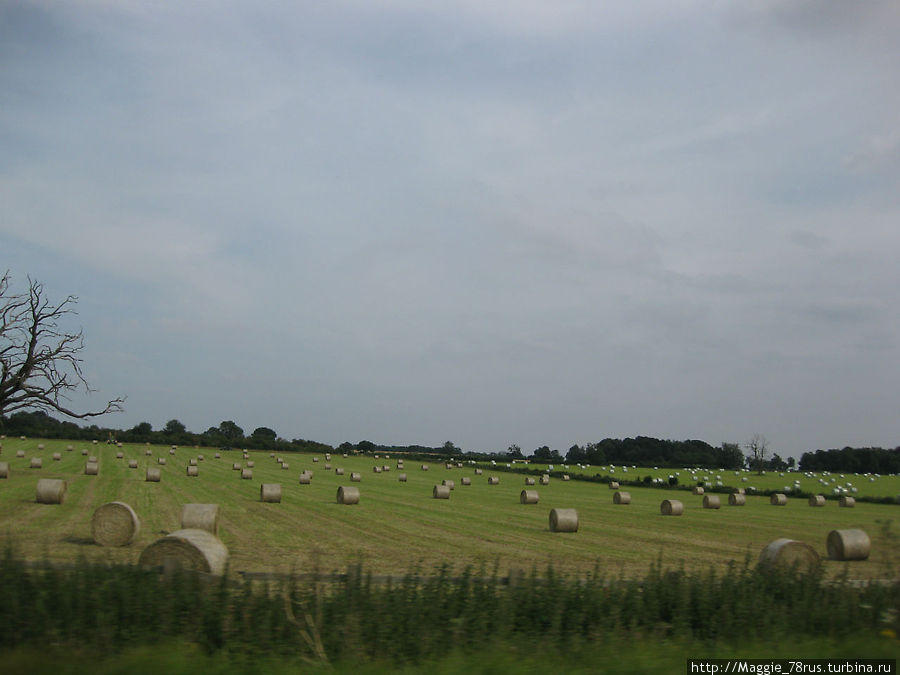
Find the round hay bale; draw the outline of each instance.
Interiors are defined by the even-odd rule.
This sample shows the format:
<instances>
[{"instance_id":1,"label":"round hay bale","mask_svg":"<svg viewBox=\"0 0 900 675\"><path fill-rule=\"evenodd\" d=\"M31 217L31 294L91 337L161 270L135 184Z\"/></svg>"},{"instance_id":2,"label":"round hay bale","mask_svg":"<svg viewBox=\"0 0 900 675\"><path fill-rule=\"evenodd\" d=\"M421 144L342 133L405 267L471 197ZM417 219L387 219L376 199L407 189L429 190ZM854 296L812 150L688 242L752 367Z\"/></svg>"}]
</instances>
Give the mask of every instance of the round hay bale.
<instances>
[{"instance_id":1,"label":"round hay bale","mask_svg":"<svg viewBox=\"0 0 900 675\"><path fill-rule=\"evenodd\" d=\"M39 479L36 488L36 499L37 503L50 504L62 504L64 500L67 487L66 481L57 479Z\"/></svg>"},{"instance_id":2,"label":"round hay bale","mask_svg":"<svg viewBox=\"0 0 900 675\"><path fill-rule=\"evenodd\" d=\"M609 489L616 490L618 490L620 486L619 482L615 481L611 481L609 484Z\"/></svg>"},{"instance_id":3,"label":"round hay bale","mask_svg":"<svg viewBox=\"0 0 900 675\"><path fill-rule=\"evenodd\" d=\"M407 474L405 473L400 473L398 477L399 482L407 482Z\"/></svg>"},{"instance_id":4,"label":"round hay bale","mask_svg":"<svg viewBox=\"0 0 900 675\"><path fill-rule=\"evenodd\" d=\"M843 495L840 499L839 504L840 507L851 508L855 506L855 498L847 495Z\"/></svg>"},{"instance_id":5,"label":"round hay bale","mask_svg":"<svg viewBox=\"0 0 900 675\"><path fill-rule=\"evenodd\" d=\"M133 459L132 459L128 461L128 466L130 469L134 469L138 468L138 464L137 460Z\"/></svg>"},{"instance_id":6,"label":"round hay bale","mask_svg":"<svg viewBox=\"0 0 900 675\"><path fill-rule=\"evenodd\" d=\"M357 487L342 486L337 489L337 503L347 505L358 504L360 500L360 492Z\"/></svg>"},{"instance_id":7,"label":"round hay bale","mask_svg":"<svg viewBox=\"0 0 900 675\"><path fill-rule=\"evenodd\" d=\"M684 507L681 501L673 499L666 499L661 502L660 509L661 514L665 516L679 516L683 514Z\"/></svg>"},{"instance_id":8,"label":"round hay bale","mask_svg":"<svg viewBox=\"0 0 900 675\"><path fill-rule=\"evenodd\" d=\"M864 560L868 558L870 553L870 540L866 532L860 529L848 529L844 530L833 530L827 535L826 546L829 559L842 561L859 560Z\"/></svg>"},{"instance_id":9,"label":"round hay bale","mask_svg":"<svg viewBox=\"0 0 900 675\"><path fill-rule=\"evenodd\" d=\"M305 472L302 472L299 477L299 484L303 485L307 485L311 484L311 475Z\"/></svg>"},{"instance_id":10,"label":"round hay bale","mask_svg":"<svg viewBox=\"0 0 900 675\"><path fill-rule=\"evenodd\" d=\"M289 463L285 462L283 462L281 466L281 469L284 470L289 470ZM249 461L248 463L248 468L249 466Z\"/></svg>"},{"instance_id":11,"label":"round hay bale","mask_svg":"<svg viewBox=\"0 0 900 675\"><path fill-rule=\"evenodd\" d=\"M448 487L451 491L455 489L455 481L453 480L447 479L443 479L442 481L442 485Z\"/></svg>"},{"instance_id":12,"label":"round hay bale","mask_svg":"<svg viewBox=\"0 0 900 675\"><path fill-rule=\"evenodd\" d=\"M281 484L275 484L265 483L260 485L260 501L267 503L280 503L281 501L282 493Z\"/></svg>"},{"instance_id":13,"label":"round hay bale","mask_svg":"<svg viewBox=\"0 0 900 675\"><path fill-rule=\"evenodd\" d=\"M435 485L433 489L433 499L450 499L450 488L446 485Z\"/></svg>"},{"instance_id":14,"label":"round hay bale","mask_svg":"<svg viewBox=\"0 0 900 675\"><path fill-rule=\"evenodd\" d=\"M72 452L74 449L73 445L69 444L68 444L66 448L67 452Z\"/></svg>"},{"instance_id":15,"label":"round hay bale","mask_svg":"<svg viewBox=\"0 0 900 675\"><path fill-rule=\"evenodd\" d=\"M219 506L216 504L185 504L182 509L181 524L181 529L200 529L211 533L217 536L219 523Z\"/></svg>"},{"instance_id":16,"label":"round hay bale","mask_svg":"<svg viewBox=\"0 0 900 675\"><path fill-rule=\"evenodd\" d=\"M721 507L720 498L718 495L704 495L702 504L704 509L712 509L716 510Z\"/></svg>"},{"instance_id":17,"label":"round hay bale","mask_svg":"<svg viewBox=\"0 0 900 675\"><path fill-rule=\"evenodd\" d=\"M5 479L9 477L9 462L0 462L0 479Z\"/></svg>"},{"instance_id":18,"label":"round hay bale","mask_svg":"<svg viewBox=\"0 0 900 675\"><path fill-rule=\"evenodd\" d=\"M92 463L98 463L98 458L95 456L89 456L86 461Z\"/></svg>"},{"instance_id":19,"label":"round hay bale","mask_svg":"<svg viewBox=\"0 0 900 675\"><path fill-rule=\"evenodd\" d=\"M525 485L528 486L534 486L536 482L534 478L530 477L526 477L525 480Z\"/></svg>"},{"instance_id":20,"label":"round hay bale","mask_svg":"<svg viewBox=\"0 0 900 675\"><path fill-rule=\"evenodd\" d=\"M550 479L549 475L543 474L540 478L540 484L543 485L549 485Z\"/></svg>"},{"instance_id":21,"label":"round hay bale","mask_svg":"<svg viewBox=\"0 0 900 675\"><path fill-rule=\"evenodd\" d=\"M204 461L204 455L200 454L197 456L197 460L200 461Z\"/></svg>"},{"instance_id":22,"label":"round hay bale","mask_svg":"<svg viewBox=\"0 0 900 675\"><path fill-rule=\"evenodd\" d=\"M318 463L319 462L319 458L317 457L313 457L312 460L314 463Z\"/></svg>"},{"instance_id":23,"label":"round hay bale","mask_svg":"<svg viewBox=\"0 0 900 675\"><path fill-rule=\"evenodd\" d=\"M32 457L30 461L30 469L38 469L42 468L42 457Z\"/></svg>"},{"instance_id":24,"label":"round hay bale","mask_svg":"<svg viewBox=\"0 0 900 675\"><path fill-rule=\"evenodd\" d=\"M88 450L83 448L81 451L81 455L83 456L87 456L88 454Z\"/></svg>"},{"instance_id":25,"label":"round hay bale","mask_svg":"<svg viewBox=\"0 0 900 675\"><path fill-rule=\"evenodd\" d=\"M161 469L153 467L146 470L145 482L160 482L161 478Z\"/></svg>"},{"instance_id":26,"label":"round hay bale","mask_svg":"<svg viewBox=\"0 0 900 675\"><path fill-rule=\"evenodd\" d=\"M824 495L813 495L808 498L808 503L810 507L823 507L827 504Z\"/></svg>"},{"instance_id":27,"label":"round hay bale","mask_svg":"<svg viewBox=\"0 0 900 675\"><path fill-rule=\"evenodd\" d=\"M613 500L614 504L626 505L631 503L631 496L629 492L621 491L616 491L613 496Z\"/></svg>"},{"instance_id":28,"label":"round hay bale","mask_svg":"<svg viewBox=\"0 0 900 675\"><path fill-rule=\"evenodd\" d=\"M193 458L189 459L189 466L196 466L199 464L198 463L197 459Z\"/></svg>"},{"instance_id":29,"label":"round hay bale","mask_svg":"<svg viewBox=\"0 0 900 675\"><path fill-rule=\"evenodd\" d=\"M551 532L577 532L578 528L578 517L577 510L573 509L561 509L555 508L550 511L549 518L549 528Z\"/></svg>"},{"instance_id":30,"label":"round hay bale","mask_svg":"<svg viewBox=\"0 0 900 675\"><path fill-rule=\"evenodd\" d=\"M241 470L241 480L252 480L253 474L253 470L249 468L245 468Z\"/></svg>"},{"instance_id":31,"label":"round hay bale","mask_svg":"<svg viewBox=\"0 0 900 675\"><path fill-rule=\"evenodd\" d=\"M144 452L145 456L152 456L152 450L148 449Z\"/></svg>"},{"instance_id":32,"label":"round hay bale","mask_svg":"<svg viewBox=\"0 0 900 675\"><path fill-rule=\"evenodd\" d=\"M730 506L744 506L746 503L746 495L739 493L730 493L728 502Z\"/></svg>"},{"instance_id":33,"label":"round hay bale","mask_svg":"<svg viewBox=\"0 0 900 675\"><path fill-rule=\"evenodd\" d=\"M421 466L421 470L424 471L428 471L429 469L428 465L426 464L422 464Z\"/></svg>"},{"instance_id":34,"label":"round hay bale","mask_svg":"<svg viewBox=\"0 0 900 675\"><path fill-rule=\"evenodd\" d=\"M741 488L737 488L733 491L736 493L741 495L745 495L746 493L744 488L742 486Z\"/></svg>"},{"instance_id":35,"label":"round hay bale","mask_svg":"<svg viewBox=\"0 0 900 675\"><path fill-rule=\"evenodd\" d=\"M466 476L461 478L461 485L465 486L469 486L472 482L470 477Z\"/></svg>"},{"instance_id":36,"label":"round hay bale","mask_svg":"<svg viewBox=\"0 0 900 675\"><path fill-rule=\"evenodd\" d=\"M340 468L335 468L335 474L338 475L344 475L344 469L339 467Z\"/></svg>"},{"instance_id":37,"label":"round hay bale","mask_svg":"<svg viewBox=\"0 0 900 675\"><path fill-rule=\"evenodd\" d=\"M186 475L189 477L199 477L199 467L195 465L190 465L186 467Z\"/></svg>"},{"instance_id":38,"label":"round hay bale","mask_svg":"<svg viewBox=\"0 0 900 675\"><path fill-rule=\"evenodd\" d=\"M16 454L16 458L24 458L25 456L25 451L23 450L17 450Z\"/></svg>"},{"instance_id":39,"label":"round hay bale","mask_svg":"<svg viewBox=\"0 0 900 675\"><path fill-rule=\"evenodd\" d=\"M483 470L479 468L477 468L474 470L474 474L477 476L479 476L483 474Z\"/></svg>"},{"instance_id":40,"label":"round hay bale","mask_svg":"<svg viewBox=\"0 0 900 675\"><path fill-rule=\"evenodd\" d=\"M565 481L570 481L570 477L569 474L565 474L562 476L562 480Z\"/></svg>"},{"instance_id":41,"label":"round hay bale","mask_svg":"<svg viewBox=\"0 0 900 675\"><path fill-rule=\"evenodd\" d=\"M534 490L522 490L520 494L520 504L537 504L539 501L539 495L538 491Z\"/></svg>"},{"instance_id":42,"label":"round hay bale","mask_svg":"<svg viewBox=\"0 0 900 675\"><path fill-rule=\"evenodd\" d=\"M61 461L61 453L57 452L52 453L52 460L55 461Z\"/></svg>"},{"instance_id":43,"label":"round hay bale","mask_svg":"<svg viewBox=\"0 0 900 675\"><path fill-rule=\"evenodd\" d=\"M119 459L123 459L124 457L124 453L120 451L116 453L116 458Z\"/></svg>"},{"instance_id":44,"label":"round hay bale","mask_svg":"<svg viewBox=\"0 0 900 675\"><path fill-rule=\"evenodd\" d=\"M233 470L238 471L239 471L243 468L241 464L239 463L233 463Z\"/></svg>"},{"instance_id":45,"label":"round hay bale","mask_svg":"<svg viewBox=\"0 0 900 675\"><path fill-rule=\"evenodd\" d=\"M158 459L158 464L161 465L166 465L166 459L165 457L161 457L159 458Z\"/></svg>"},{"instance_id":46,"label":"round hay bale","mask_svg":"<svg viewBox=\"0 0 900 675\"><path fill-rule=\"evenodd\" d=\"M351 482L361 482L361 473L355 472L351 472L350 477Z\"/></svg>"},{"instance_id":47,"label":"round hay bale","mask_svg":"<svg viewBox=\"0 0 900 675\"><path fill-rule=\"evenodd\" d=\"M166 570L176 568L218 575L224 574L228 557L228 550L217 537L208 531L199 529L182 529L165 536L144 549L139 559L139 565L143 567L162 567Z\"/></svg>"},{"instance_id":48,"label":"round hay bale","mask_svg":"<svg viewBox=\"0 0 900 675\"><path fill-rule=\"evenodd\" d=\"M331 454L329 453L325 453L325 459L326 461L330 461L331 459Z\"/></svg>"},{"instance_id":49,"label":"round hay bale","mask_svg":"<svg viewBox=\"0 0 900 675\"><path fill-rule=\"evenodd\" d=\"M373 466L373 473L381 473L382 471L382 467L378 466Z\"/></svg>"},{"instance_id":50,"label":"round hay bale","mask_svg":"<svg viewBox=\"0 0 900 675\"><path fill-rule=\"evenodd\" d=\"M45 444L43 443L39 443L37 447L37 448L39 451L43 451L45 448Z\"/></svg>"},{"instance_id":51,"label":"round hay bale","mask_svg":"<svg viewBox=\"0 0 900 675\"><path fill-rule=\"evenodd\" d=\"M114 501L102 505L95 510L91 522L93 541L100 546L123 546L130 545L137 536L140 530L140 522L134 510L125 502Z\"/></svg>"},{"instance_id":52,"label":"round hay bale","mask_svg":"<svg viewBox=\"0 0 900 675\"><path fill-rule=\"evenodd\" d=\"M169 454L174 456L176 453L176 452L175 448L171 448L169 451Z\"/></svg>"},{"instance_id":53,"label":"round hay bale","mask_svg":"<svg viewBox=\"0 0 900 675\"><path fill-rule=\"evenodd\" d=\"M88 462L85 464L84 473L86 475L99 475L99 464L96 462Z\"/></svg>"},{"instance_id":54,"label":"round hay bale","mask_svg":"<svg viewBox=\"0 0 900 675\"><path fill-rule=\"evenodd\" d=\"M491 476L492 477L488 477L488 484L491 485L498 485L500 481L499 477Z\"/></svg>"},{"instance_id":55,"label":"round hay bale","mask_svg":"<svg viewBox=\"0 0 900 675\"><path fill-rule=\"evenodd\" d=\"M760 553L759 564L765 566L796 566L803 568L813 567L819 563L819 554L809 545L800 541L783 538L770 542Z\"/></svg>"},{"instance_id":56,"label":"round hay bale","mask_svg":"<svg viewBox=\"0 0 900 675\"><path fill-rule=\"evenodd\" d=\"M325 463L324 466L324 470L329 471L333 468L332 467L330 463ZM402 465L400 468L402 469Z\"/></svg>"},{"instance_id":57,"label":"round hay bale","mask_svg":"<svg viewBox=\"0 0 900 675\"><path fill-rule=\"evenodd\" d=\"M788 500L786 495L782 493L775 493L770 496L770 505L782 506L786 505Z\"/></svg>"},{"instance_id":58,"label":"round hay bale","mask_svg":"<svg viewBox=\"0 0 900 675\"><path fill-rule=\"evenodd\" d=\"M694 486L692 490L692 494L697 496L702 495L705 493L705 489L701 486Z\"/></svg>"},{"instance_id":59,"label":"round hay bale","mask_svg":"<svg viewBox=\"0 0 900 675\"><path fill-rule=\"evenodd\" d=\"M383 465L382 467L382 471L385 472L390 472L391 468L389 465Z\"/></svg>"}]
</instances>

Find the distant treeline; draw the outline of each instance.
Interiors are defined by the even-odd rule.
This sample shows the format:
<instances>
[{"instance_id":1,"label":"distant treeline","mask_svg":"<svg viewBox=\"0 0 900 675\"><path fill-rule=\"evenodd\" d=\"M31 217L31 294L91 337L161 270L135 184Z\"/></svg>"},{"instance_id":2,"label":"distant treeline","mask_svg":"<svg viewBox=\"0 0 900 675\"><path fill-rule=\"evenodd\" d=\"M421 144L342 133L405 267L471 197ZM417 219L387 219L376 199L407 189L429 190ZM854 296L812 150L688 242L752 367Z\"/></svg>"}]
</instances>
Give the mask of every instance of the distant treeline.
<instances>
[{"instance_id":1,"label":"distant treeline","mask_svg":"<svg viewBox=\"0 0 900 675\"><path fill-rule=\"evenodd\" d=\"M205 433L192 433L177 419L170 420L162 430L154 430L149 422L142 422L127 430L123 430L92 425L82 427L72 422L55 420L43 411L32 412L16 412L8 417L0 416L0 433L9 436L21 436L88 441L165 444L230 448L249 448L280 451L302 451L323 452L333 450L330 445L303 439L286 440L278 437L275 431L266 427L258 427L249 436L245 436L243 430L232 421L224 421L217 427L210 427Z\"/></svg>"},{"instance_id":2,"label":"distant treeline","mask_svg":"<svg viewBox=\"0 0 900 675\"><path fill-rule=\"evenodd\" d=\"M599 442L570 448L564 459L569 464L584 463L595 465L614 464L644 466L679 467L695 467L700 466L730 469L741 469L745 463L745 457L738 444L730 443L723 443L718 448L700 440L673 441L640 436L634 438L618 439L607 438Z\"/></svg>"},{"instance_id":3,"label":"distant treeline","mask_svg":"<svg viewBox=\"0 0 900 675\"><path fill-rule=\"evenodd\" d=\"M828 471L832 472L894 474L900 473L900 446L894 449L872 448L856 448L846 447L842 449L819 450L805 453L800 458L799 468L804 471Z\"/></svg>"}]
</instances>

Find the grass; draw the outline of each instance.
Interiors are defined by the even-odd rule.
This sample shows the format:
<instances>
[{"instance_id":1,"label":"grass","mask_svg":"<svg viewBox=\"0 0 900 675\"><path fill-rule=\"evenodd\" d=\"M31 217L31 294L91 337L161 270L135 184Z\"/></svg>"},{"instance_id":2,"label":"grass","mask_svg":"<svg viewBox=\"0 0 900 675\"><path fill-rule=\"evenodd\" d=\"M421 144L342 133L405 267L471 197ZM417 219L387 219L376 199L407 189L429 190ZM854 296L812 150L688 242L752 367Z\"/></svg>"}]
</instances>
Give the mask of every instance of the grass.
<instances>
[{"instance_id":1,"label":"grass","mask_svg":"<svg viewBox=\"0 0 900 675\"><path fill-rule=\"evenodd\" d=\"M539 505L520 505L519 492L525 487L523 475L485 469L484 476L474 476L472 467L445 469L443 462L429 462L429 472L420 471L420 462L406 461L407 483L399 483L395 459L332 456L332 466L346 469L342 478L324 469L324 456L285 454L291 470L282 470L268 452L250 452L256 464L252 480L242 480L231 464L242 461L240 451L223 452L217 461L213 449L178 448L174 457L167 447L154 446L148 458L143 445L114 446L74 444L74 452L66 452L67 441L45 441L43 469L27 468L40 440L4 439L1 459L10 463L11 478L0 481L0 541L12 542L25 558L67 562L82 558L96 562L135 563L141 550L163 534L179 529L181 508L186 503L220 504L220 537L230 551L232 571L283 572L313 568L337 570L362 562L371 573L400 575L417 566L428 568L450 560L455 566L497 566L502 574L552 566L560 572L584 575L597 568L626 577L642 574L661 556L663 564L689 569L724 568L731 562L755 557L767 543L782 536L807 541L825 557L825 539L831 529L862 528L870 534L873 553L868 561L847 563L828 561L825 566L827 576L846 574L855 579L896 578L900 546L885 524L900 514L897 505L860 503L853 509L839 508L833 500L823 508L810 508L804 499L791 498L785 507L771 507L767 497L748 496L745 507L722 506L720 510L702 510L702 498L687 493L628 486L633 503L616 507L606 484L553 479L548 486L535 485L541 497ZM91 541L90 518L97 507L115 499L132 505L141 520L141 533L132 547L100 548ZM63 505L36 505L33 491L39 477L65 478L70 488ZM548 529L548 512L554 507L578 509L580 526L576 534L553 534ZM349 472L362 472L360 505L339 506L334 498L338 485L350 485ZM900 494L900 478L891 476L859 482L882 496ZM659 501L674 496L685 503L685 515L670 519L659 514ZM282 503L266 504L259 502L260 483L282 483ZM450 500L432 500L432 488L445 477L457 481ZM100 476L84 476L83 447L100 458ZM204 453L197 479L186 476L188 459ZM162 469L161 483L144 482L148 465ZM628 476L668 475L672 470L631 469ZM298 485L299 473L306 468L315 472L311 485ZM796 475L776 476L759 477L787 485ZM372 473L374 464L391 466L390 472ZM488 475L499 475L500 485L488 486ZM461 486L460 476L473 476L472 486ZM59 463L49 459L56 450L63 454ZM138 469L127 468L131 458L138 460ZM20 447L27 453L23 459L14 457ZM155 462L160 455L168 460L164 467Z\"/></svg>"}]
</instances>

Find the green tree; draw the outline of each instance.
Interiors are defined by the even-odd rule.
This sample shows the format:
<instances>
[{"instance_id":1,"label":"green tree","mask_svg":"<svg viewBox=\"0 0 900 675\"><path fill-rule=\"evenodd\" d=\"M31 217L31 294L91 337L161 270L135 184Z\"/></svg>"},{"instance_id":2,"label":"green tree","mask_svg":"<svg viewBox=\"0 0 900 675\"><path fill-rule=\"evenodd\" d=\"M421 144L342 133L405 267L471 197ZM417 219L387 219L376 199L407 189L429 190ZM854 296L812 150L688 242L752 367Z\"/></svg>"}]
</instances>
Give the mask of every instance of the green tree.
<instances>
[{"instance_id":1,"label":"green tree","mask_svg":"<svg viewBox=\"0 0 900 675\"><path fill-rule=\"evenodd\" d=\"M218 429L221 436L228 445L239 445L244 438L244 433L242 428L238 426L235 422L230 420L220 422Z\"/></svg>"},{"instance_id":2,"label":"green tree","mask_svg":"<svg viewBox=\"0 0 900 675\"><path fill-rule=\"evenodd\" d=\"M511 444L508 448L506 455L508 459L524 459L524 456L519 445L515 444Z\"/></svg>"},{"instance_id":3,"label":"green tree","mask_svg":"<svg viewBox=\"0 0 900 675\"><path fill-rule=\"evenodd\" d=\"M276 431L267 427L259 427L254 429L251 435L251 439L258 441L275 441L277 437Z\"/></svg>"},{"instance_id":4,"label":"green tree","mask_svg":"<svg viewBox=\"0 0 900 675\"><path fill-rule=\"evenodd\" d=\"M185 425L176 419L172 419L167 422L163 430L163 433L170 436L172 435L183 434L187 431Z\"/></svg>"}]
</instances>

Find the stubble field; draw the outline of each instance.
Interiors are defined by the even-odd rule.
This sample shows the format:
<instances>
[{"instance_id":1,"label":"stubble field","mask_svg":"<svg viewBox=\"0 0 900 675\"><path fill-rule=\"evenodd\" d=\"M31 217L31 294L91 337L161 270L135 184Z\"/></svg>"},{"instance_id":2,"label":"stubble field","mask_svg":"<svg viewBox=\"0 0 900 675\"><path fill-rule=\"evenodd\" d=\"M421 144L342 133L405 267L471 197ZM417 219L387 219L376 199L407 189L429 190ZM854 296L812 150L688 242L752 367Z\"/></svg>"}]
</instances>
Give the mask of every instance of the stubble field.
<instances>
[{"instance_id":1,"label":"stubble field","mask_svg":"<svg viewBox=\"0 0 900 675\"><path fill-rule=\"evenodd\" d=\"M144 548L166 533L179 529L182 506L187 503L214 503L220 506L220 537L230 551L232 572L342 572L349 564L360 563L373 574L401 575L417 567L424 572L447 562L456 570L468 565L505 574L552 567L575 575L599 569L609 576L643 574L652 562L689 569L723 568L733 561L755 560L766 543L782 537L804 540L826 557L825 540L831 529L865 529L872 541L872 554L867 562L826 562L826 574L862 578L895 578L900 545L890 523L900 511L898 505L859 503L853 508L841 508L831 499L823 508L811 508L805 499L793 498L783 507L770 505L768 497L748 495L745 507L731 507L724 493L720 510L702 509L702 498L686 492L643 487L622 487L631 494L631 505L615 505L607 484L552 479L549 485L536 485L541 500L534 506L519 503L525 476L482 467L483 475L475 475L473 466L446 468L444 462L428 462L428 472L409 459L399 471L396 458L333 455L327 471L325 455L279 454L290 466L285 471L268 452L249 451L254 465L252 480L242 480L232 464L246 465L239 450L226 451L214 459L215 449L179 447L173 455L163 446L89 444L4 438L0 461L9 463L10 478L0 480L0 537L27 558L64 562L80 559L134 564ZM90 520L95 508L114 499L131 505L142 522L135 544L118 549L93 544ZM802 480L804 490L813 491L818 480L799 474L752 476L742 485L733 472L719 472L725 485L746 486L751 479L761 490ZM43 505L35 502L35 488L38 478L60 478L68 481L67 497L62 505ZM900 495L900 477L849 477L840 482L857 482L860 494ZM552 508L577 508L580 526L576 533L550 533L547 516ZM336 503L335 494L340 485L360 488L360 504L347 506ZM261 483L281 483L282 502L274 504L260 502ZM660 501L671 498L684 502L684 515L677 517L660 516ZM445 478L456 482L449 500L433 499L431 490ZM99 476L85 476L83 448L99 459ZM198 477L187 477L188 460L202 454ZM145 482L147 467L161 469L160 483ZM636 469L631 475L667 476L673 471ZM314 472L310 485L299 485L298 478L303 469ZM28 468L34 455L43 458L41 469ZM350 483L349 474L362 473L361 483ZM499 485L488 485L489 475L499 476ZM470 486L461 485L464 475L473 479ZM137 469L128 468L129 458L138 461ZM408 482L399 482L399 473L407 473ZM595 467L583 473L607 473ZM391 468L374 474L373 466ZM683 484L691 477L680 471ZM573 476L583 470L571 466Z\"/></svg>"}]
</instances>

